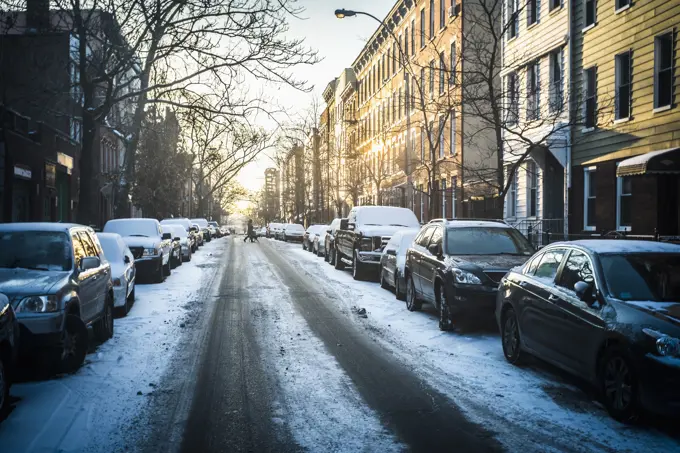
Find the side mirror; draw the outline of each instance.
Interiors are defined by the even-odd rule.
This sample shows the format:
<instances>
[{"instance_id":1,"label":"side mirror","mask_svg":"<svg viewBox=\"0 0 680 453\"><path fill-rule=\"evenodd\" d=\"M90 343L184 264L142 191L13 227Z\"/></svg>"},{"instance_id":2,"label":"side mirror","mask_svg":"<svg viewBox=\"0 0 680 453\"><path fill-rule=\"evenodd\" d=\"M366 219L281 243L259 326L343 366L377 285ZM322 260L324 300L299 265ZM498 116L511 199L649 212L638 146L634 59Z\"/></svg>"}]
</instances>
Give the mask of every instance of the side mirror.
<instances>
[{"instance_id":1,"label":"side mirror","mask_svg":"<svg viewBox=\"0 0 680 453\"><path fill-rule=\"evenodd\" d=\"M349 229L348 228L348 220L346 219L342 219L340 223L340 229L345 230Z\"/></svg>"},{"instance_id":2,"label":"side mirror","mask_svg":"<svg viewBox=\"0 0 680 453\"><path fill-rule=\"evenodd\" d=\"M171 240L172 238L172 237L171 233L163 233L162 235L162 239L165 240Z\"/></svg>"},{"instance_id":3,"label":"side mirror","mask_svg":"<svg viewBox=\"0 0 680 453\"><path fill-rule=\"evenodd\" d=\"M348 230L354 230L356 226L356 224L354 223L348 223Z\"/></svg>"},{"instance_id":4,"label":"side mirror","mask_svg":"<svg viewBox=\"0 0 680 453\"><path fill-rule=\"evenodd\" d=\"M332 234L332 230L331 229L327 229L326 232L328 234Z\"/></svg>"},{"instance_id":5,"label":"side mirror","mask_svg":"<svg viewBox=\"0 0 680 453\"><path fill-rule=\"evenodd\" d=\"M172 240L175 241L179 241L182 239L180 237L176 237Z\"/></svg>"},{"instance_id":6,"label":"side mirror","mask_svg":"<svg viewBox=\"0 0 680 453\"><path fill-rule=\"evenodd\" d=\"M440 246L437 244L430 244L428 248L429 252L433 255L438 256L439 254Z\"/></svg>"},{"instance_id":7,"label":"side mirror","mask_svg":"<svg viewBox=\"0 0 680 453\"><path fill-rule=\"evenodd\" d=\"M593 292L593 287L589 284L583 281L579 281L574 284L574 289L578 298L589 306L591 306L596 302L596 298Z\"/></svg>"},{"instance_id":8,"label":"side mirror","mask_svg":"<svg viewBox=\"0 0 680 453\"><path fill-rule=\"evenodd\" d=\"M129 264L130 263L130 259L128 255L125 255L123 260L125 264Z\"/></svg>"},{"instance_id":9,"label":"side mirror","mask_svg":"<svg viewBox=\"0 0 680 453\"><path fill-rule=\"evenodd\" d=\"M96 268L100 266L101 262L99 257L89 256L91 257L85 257L81 259L80 264L80 271L84 271Z\"/></svg>"},{"instance_id":10,"label":"side mirror","mask_svg":"<svg viewBox=\"0 0 680 453\"><path fill-rule=\"evenodd\" d=\"M388 255L396 256L396 250L392 249L387 249L385 253Z\"/></svg>"}]
</instances>

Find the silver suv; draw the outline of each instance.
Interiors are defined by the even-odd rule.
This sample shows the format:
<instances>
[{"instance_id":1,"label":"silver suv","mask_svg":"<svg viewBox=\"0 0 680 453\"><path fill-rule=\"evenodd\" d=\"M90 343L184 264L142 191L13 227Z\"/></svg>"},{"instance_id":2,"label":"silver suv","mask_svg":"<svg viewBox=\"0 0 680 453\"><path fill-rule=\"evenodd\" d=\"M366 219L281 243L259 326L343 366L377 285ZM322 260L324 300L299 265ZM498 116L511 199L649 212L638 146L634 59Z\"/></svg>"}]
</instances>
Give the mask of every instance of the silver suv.
<instances>
[{"instance_id":1,"label":"silver suv","mask_svg":"<svg viewBox=\"0 0 680 453\"><path fill-rule=\"evenodd\" d=\"M8 297L19 321L21 334L21 352L33 355L46 354L55 359L61 372L75 371L84 361L88 346L88 326L93 325L96 340L104 342L113 336L113 292L110 266L105 257L97 237L91 228L73 224L49 223L11 223L0 225L0 291Z\"/></svg>"}]
</instances>

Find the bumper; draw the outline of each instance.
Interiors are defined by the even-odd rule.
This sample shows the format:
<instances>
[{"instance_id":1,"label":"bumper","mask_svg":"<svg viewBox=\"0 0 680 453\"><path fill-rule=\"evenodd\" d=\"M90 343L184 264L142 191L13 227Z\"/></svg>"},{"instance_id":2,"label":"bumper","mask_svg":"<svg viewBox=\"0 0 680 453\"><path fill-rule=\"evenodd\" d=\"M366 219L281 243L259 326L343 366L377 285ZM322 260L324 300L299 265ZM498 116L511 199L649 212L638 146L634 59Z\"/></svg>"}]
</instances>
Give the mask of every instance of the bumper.
<instances>
[{"instance_id":1,"label":"bumper","mask_svg":"<svg viewBox=\"0 0 680 453\"><path fill-rule=\"evenodd\" d=\"M447 302L450 308L454 313L459 312L466 312L487 313L493 317L496 310L496 299L498 290L497 287L492 287L481 285L472 285L456 284L452 286L449 282L449 290L447 298Z\"/></svg>"},{"instance_id":2,"label":"bumper","mask_svg":"<svg viewBox=\"0 0 680 453\"><path fill-rule=\"evenodd\" d=\"M638 365L638 369L640 384L640 398L642 406L649 411L659 415L678 416L680 415L680 380L680 358L659 357L651 354L646 354Z\"/></svg>"},{"instance_id":3,"label":"bumper","mask_svg":"<svg viewBox=\"0 0 680 453\"><path fill-rule=\"evenodd\" d=\"M65 312L54 313L26 316L19 318L19 355L23 357L31 356L38 351L48 351L61 347L65 317Z\"/></svg>"},{"instance_id":4,"label":"bumper","mask_svg":"<svg viewBox=\"0 0 680 453\"><path fill-rule=\"evenodd\" d=\"M364 264L370 264L379 265L381 260L382 254L381 252L365 252L359 251L358 254L359 260Z\"/></svg>"},{"instance_id":5,"label":"bumper","mask_svg":"<svg viewBox=\"0 0 680 453\"><path fill-rule=\"evenodd\" d=\"M159 272L160 267L163 265L162 260L160 256L154 257L135 259L135 266L137 274L143 278L148 277L155 274Z\"/></svg>"},{"instance_id":6,"label":"bumper","mask_svg":"<svg viewBox=\"0 0 680 453\"><path fill-rule=\"evenodd\" d=\"M115 285L113 289L114 297L114 307L124 307L127 299L127 286L123 286L115 287Z\"/></svg>"}]
</instances>

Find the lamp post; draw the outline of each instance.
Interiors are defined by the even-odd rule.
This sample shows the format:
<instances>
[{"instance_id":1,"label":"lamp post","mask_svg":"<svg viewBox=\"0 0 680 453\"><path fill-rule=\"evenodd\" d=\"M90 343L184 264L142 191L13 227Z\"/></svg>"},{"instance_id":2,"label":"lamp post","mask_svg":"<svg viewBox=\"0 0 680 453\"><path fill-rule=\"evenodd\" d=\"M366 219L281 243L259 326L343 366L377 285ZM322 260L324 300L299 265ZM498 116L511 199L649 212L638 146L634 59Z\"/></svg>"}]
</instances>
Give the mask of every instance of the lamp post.
<instances>
[{"instance_id":1,"label":"lamp post","mask_svg":"<svg viewBox=\"0 0 680 453\"><path fill-rule=\"evenodd\" d=\"M407 128L406 135L406 152L404 158L404 168L407 178L407 191L405 203L411 204L413 200L412 189L411 163L409 157L413 153L411 139L411 108L409 107L410 91L411 90L409 77L406 68L408 64L408 60L399 40L390 27L377 17L367 12L343 9L335 9L335 15L339 20L348 17L353 17L359 15L363 15L371 18L380 24L385 28L394 40L399 50L400 59L404 62L404 78L406 115Z\"/></svg>"}]
</instances>

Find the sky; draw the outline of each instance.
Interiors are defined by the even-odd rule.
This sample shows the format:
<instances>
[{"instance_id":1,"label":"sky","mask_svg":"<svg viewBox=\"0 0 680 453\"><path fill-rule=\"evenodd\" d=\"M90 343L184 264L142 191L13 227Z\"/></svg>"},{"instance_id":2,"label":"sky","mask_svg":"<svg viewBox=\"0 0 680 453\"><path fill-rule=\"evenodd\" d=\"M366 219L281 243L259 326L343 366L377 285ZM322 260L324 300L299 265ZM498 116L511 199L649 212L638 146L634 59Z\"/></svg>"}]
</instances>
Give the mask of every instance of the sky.
<instances>
[{"instance_id":1,"label":"sky","mask_svg":"<svg viewBox=\"0 0 680 453\"><path fill-rule=\"evenodd\" d=\"M289 88L271 87L272 92L288 112L303 112L316 96L324 107L322 92L330 81L339 75L343 69L350 66L379 25L375 20L365 16L359 16L339 19L334 16L335 9L343 8L364 11L383 19L397 0L298 0L298 4L305 8L304 19L290 19L290 36L296 38L305 38L306 45L318 51L321 62L312 66L306 66L295 69L295 76L306 80L314 87L311 93L303 93ZM269 156L261 155L257 161L244 168L239 175L238 180L247 190L258 190L264 183L264 169L274 164Z\"/></svg>"}]
</instances>

